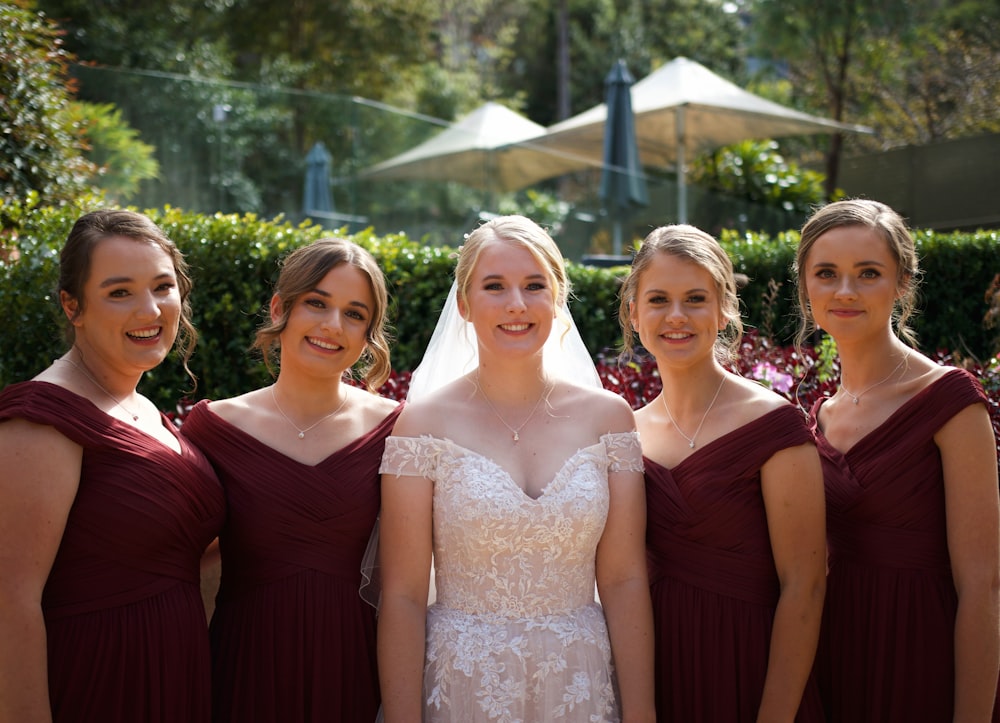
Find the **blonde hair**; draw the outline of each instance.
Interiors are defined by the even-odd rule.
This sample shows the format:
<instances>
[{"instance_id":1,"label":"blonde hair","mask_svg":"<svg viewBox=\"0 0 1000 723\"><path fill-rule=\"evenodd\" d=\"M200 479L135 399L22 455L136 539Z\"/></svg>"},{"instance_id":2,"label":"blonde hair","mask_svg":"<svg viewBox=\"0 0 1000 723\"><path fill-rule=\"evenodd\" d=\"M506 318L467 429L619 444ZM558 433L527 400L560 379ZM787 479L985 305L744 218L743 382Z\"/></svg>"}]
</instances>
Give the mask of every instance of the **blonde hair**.
<instances>
[{"instance_id":1,"label":"blonde hair","mask_svg":"<svg viewBox=\"0 0 1000 723\"><path fill-rule=\"evenodd\" d=\"M482 224L469 234L461 248L455 272L458 299L463 306L468 304L468 289L471 282L471 274L485 246L491 241L503 241L518 245L528 250L543 269L550 280L556 306L561 307L567 300L570 290L570 285L561 251L548 233L532 220L520 215L498 216Z\"/></svg>"},{"instance_id":2,"label":"blonde hair","mask_svg":"<svg viewBox=\"0 0 1000 723\"><path fill-rule=\"evenodd\" d=\"M386 328L388 293L384 275L373 256L365 249L352 242L337 238L323 238L293 251L283 260L274 292L280 299L280 312L277 319L267 323L258 330L252 348L262 350L268 370L274 373L272 364L280 343L280 335L285 328L292 308L304 294L311 292L332 269L342 264L349 264L360 271L367 278L375 302L366 333L366 347L362 357L364 361L359 371L367 389L374 392L388 379L391 369L388 334Z\"/></svg>"},{"instance_id":3,"label":"blonde hair","mask_svg":"<svg viewBox=\"0 0 1000 723\"><path fill-rule=\"evenodd\" d=\"M795 345L800 348L815 326L808 300L806 285L801 275L813 246L822 235L837 228L855 226L870 229L884 241L897 264L896 281L897 290L901 292L895 304L892 316L897 334L912 346L916 345L916 336L906 323L915 312L917 291L920 272L914 240L903 218L889 206L880 202L864 199L849 199L831 203L819 209L806 222L802 229L793 268L797 283L800 323Z\"/></svg>"},{"instance_id":4,"label":"blonde hair","mask_svg":"<svg viewBox=\"0 0 1000 723\"><path fill-rule=\"evenodd\" d=\"M620 291L619 322L623 336L623 358L633 353L637 335L631 324L631 307L635 303L642 274L647 270L656 254L663 253L692 262L709 273L714 281L720 305L720 310L727 323L715 346L717 359L724 362L734 358L742 337L743 327L740 315L736 281L732 261L717 240L709 234L691 225L678 224L663 226L655 229L645 238L633 259L629 273L623 281Z\"/></svg>"},{"instance_id":5,"label":"blonde hair","mask_svg":"<svg viewBox=\"0 0 1000 723\"><path fill-rule=\"evenodd\" d=\"M553 294L553 301L559 317L569 328L569 320L564 317L563 308L572 290L561 251L548 233L532 220L520 215L497 216L482 224L469 234L460 251L455 270L456 293L460 308L468 308L468 292L472 279L472 273L484 248L491 242L500 241L515 244L524 248L532 255L548 277Z\"/></svg>"}]
</instances>

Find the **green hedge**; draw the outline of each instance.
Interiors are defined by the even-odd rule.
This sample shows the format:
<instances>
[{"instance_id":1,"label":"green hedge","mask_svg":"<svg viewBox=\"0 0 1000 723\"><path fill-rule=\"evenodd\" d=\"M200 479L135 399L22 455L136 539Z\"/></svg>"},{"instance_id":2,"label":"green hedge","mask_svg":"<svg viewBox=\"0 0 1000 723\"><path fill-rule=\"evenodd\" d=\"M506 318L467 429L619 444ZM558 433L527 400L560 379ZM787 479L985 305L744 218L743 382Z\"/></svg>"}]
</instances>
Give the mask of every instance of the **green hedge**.
<instances>
[{"instance_id":1,"label":"green hedge","mask_svg":"<svg viewBox=\"0 0 1000 723\"><path fill-rule=\"evenodd\" d=\"M1000 352L1000 330L985 328L983 321L988 309L986 293L994 277L1000 273L1000 230L944 234L917 229L914 236L923 276L919 289L918 313L911 322L923 350L956 352L965 357L971 356L983 361ZM774 238L725 232L721 240L737 270L749 277L749 283L740 293L747 321L781 344L794 339L798 322L795 284L790 271L799 235L793 231Z\"/></svg>"},{"instance_id":2,"label":"green hedge","mask_svg":"<svg viewBox=\"0 0 1000 723\"><path fill-rule=\"evenodd\" d=\"M331 233L319 227L233 215L204 216L167 208L147 212L175 240L192 266L195 283L192 301L201 338L191 365L200 380L193 398L232 396L265 383L268 377L261 360L247 352L277 273L277 262L291 249ZM6 225L0 238L6 247L17 247L19 260L0 263L0 318L5 320L0 332L0 386L31 377L65 349L55 294L58 252L75 219L88 208L83 203L59 208L4 207L0 215ZM915 324L925 347L964 351L985 360L995 349L995 331L983 329L984 293L994 275L1000 271L1000 235L981 232L973 234L917 234L924 268L928 271L922 289L928 304ZM393 306L389 313L394 335L393 366L397 371L411 369L418 363L450 285L454 261L452 248L425 246L402 235L379 236L368 230L350 237L373 252L387 274ZM791 233L774 239L725 234L723 241L737 268L750 279L742 294L748 322L782 343L794 334L794 289L789 273L796 235ZM595 352L618 346L620 336L616 317L618 281L626 269L604 269L569 263L569 273L576 293L571 307L586 344ZM190 384L175 358L145 376L142 390L167 410L188 393Z\"/></svg>"}]
</instances>

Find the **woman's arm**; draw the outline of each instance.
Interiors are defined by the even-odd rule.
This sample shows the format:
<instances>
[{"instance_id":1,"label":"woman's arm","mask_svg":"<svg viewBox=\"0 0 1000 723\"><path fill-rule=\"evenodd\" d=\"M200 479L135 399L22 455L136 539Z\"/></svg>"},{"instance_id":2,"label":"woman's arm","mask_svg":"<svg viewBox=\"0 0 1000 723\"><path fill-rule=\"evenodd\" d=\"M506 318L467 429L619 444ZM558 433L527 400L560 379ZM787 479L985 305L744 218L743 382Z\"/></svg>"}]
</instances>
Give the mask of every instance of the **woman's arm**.
<instances>
[{"instance_id":1,"label":"woman's arm","mask_svg":"<svg viewBox=\"0 0 1000 723\"><path fill-rule=\"evenodd\" d=\"M206 619L210 621L214 611L215 599L219 589L221 574L221 553L219 545L219 539L215 538L206 549L202 556L200 563L200 587L203 604L205 609Z\"/></svg>"},{"instance_id":2,"label":"woman's arm","mask_svg":"<svg viewBox=\"0 0 1000 723\"><path fill-rule=\"evenodd\" d=\"M382 502L379 552L382 576L382 593L378 627L378 664L385 723L421 723L423 707L422 692L426 628L426 616L432 548L432 505L433 483L426 478L383 474L382 479Z\"/></svg>"},{"instance_id":3,"label":"woman's arm","mask_svg":"<svg viewBox=\"0 0 1000 723\"><path fill-rule=\"evenodd\" d=\"M654 684L653 620L646 562L645 540L646 510L643 473L622 471L609 473L610 504L607 521L597 550L596 569L598 589L606 617L621 696L623 723L655 720Z\"/></svg>"},{"instance_id":4,"label":"woman's arm","mask_svg":"<svg viewBox=\"0 0 1000 723\"><path fill-rule=\"evenodd\" d=\"M46 632L41 606L42 592L63 535L67 518L78 488L83 449L51 427L15 419L0 424L0 642L0 723L50 723L51 717L47 673Z\"/></svg>"},{"instance_id":5,"label":"woman's arm","mask_svg":"<svg viewBox=\"0 0 1000 723\"><path fill-rule=\"evenodd\" d=\"M758 723L792 723L798 711L805 686L812 669L818 640L826 582L825 504L821 463L814 444L806 444L779 451L766 462L761 471L763 495L772 550L780 586L780 594L774 617L765 683L757 719Z\"/></svg>"},{"instance_id":6,"label":"woman's arm","mask_svg":"<svg viewBox=\"0 0 1000 723\"><path fill-rule=\"evenodd\" d=\"M990 720L997 689L998 671L1000 667L1000 593L1000 504L998 488L996 445L987 411L984 406L978 404L962 409L934 436L941 455L944 480L948 544L953 577L958 599L958 607L955 625L955 723L984 723Z\"/></svg>"}]
</instances>

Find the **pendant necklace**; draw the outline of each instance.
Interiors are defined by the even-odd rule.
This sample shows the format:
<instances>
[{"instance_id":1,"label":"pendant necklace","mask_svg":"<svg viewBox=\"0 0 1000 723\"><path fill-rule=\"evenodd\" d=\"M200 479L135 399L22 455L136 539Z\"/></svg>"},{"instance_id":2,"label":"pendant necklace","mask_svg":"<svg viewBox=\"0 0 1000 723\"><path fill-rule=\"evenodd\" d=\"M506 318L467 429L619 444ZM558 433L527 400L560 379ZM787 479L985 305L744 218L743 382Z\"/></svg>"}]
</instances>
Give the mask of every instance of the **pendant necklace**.
<instances>
[{"instance_id":1,"label":"pendant necklace","mask_svg":"<svg viewBox=\"0 0 1000 723\"><path fill-rule=\"evenodd\" d=\"M696 445L695 440L720 394L727 377L726 378L725 372L714 396L693 435L689 437L681 430L672 416L666 401L665 395L661 392L661 400L668 417L676 430L688 443L689 448L694 449Z\"/></svg>"},{"instance_id":2,"label":"pendant necklace","mask_svg":"<svg viewBox=\"0 0 1000 723\"><path fill-rule=\"evenodd\" d=\"M304 429L298 427L284 411L277 401L274 389L274 385L271 385L270 390L273 402L277 410L286 420L291 426L297 430L299 440L304 439L307 433L342 410L349 398L349 395L345 393L344 399L337 408L314 423Z\"/></svg>"},{"instance_id":3,"label":"pendant necklace","mask_svg":"<svg viewBox=\"0 0 1000 723\"><path fill-rule=\"evenodd\" d=\"M57 359L56 361L66 362L74 367L109 398L135 422L139 420L139 415L131 411L92 376L85 364L81 355L79 364L67 357Z\"/></svg>"},{"instance_id":4,"label":"pendant necklace","mask_svg":"<svg viewBox=\"0 0 1000 723\"><path fill-rule=\"evenodd\" d=\"M880 381L873 384L857 394L850 392L841 382L839 386L851 399L854 405L858 405L861 397L870 391L886 382L895 375L906 362L909 355L909 350L907 350L902 359L892 371L884 378Z\"/></svg>"},{"instance_id":5,"label":"pendant necklace","mask_svg":"<svg viewBox=\"0 0 1000 723\"><path fill-rule=\"evenodd\" d=\"M513 427L505 421L484 391L480 385L478 368L477 370L476 377L476 387L494 414L499 420L512 434L512 439L515 445L520 441L519 433L528 423L533 418L543 399L547 398L551 390L552 386L547 384L526 419L517 428Z\"/></svg>"}]
</instances>

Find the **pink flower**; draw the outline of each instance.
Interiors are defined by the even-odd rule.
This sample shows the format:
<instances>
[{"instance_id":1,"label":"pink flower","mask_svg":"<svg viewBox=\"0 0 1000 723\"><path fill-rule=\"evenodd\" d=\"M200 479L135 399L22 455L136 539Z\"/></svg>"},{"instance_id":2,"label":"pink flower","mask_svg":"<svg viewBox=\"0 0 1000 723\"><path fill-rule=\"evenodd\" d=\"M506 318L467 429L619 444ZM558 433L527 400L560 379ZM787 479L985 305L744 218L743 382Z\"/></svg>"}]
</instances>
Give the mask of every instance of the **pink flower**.
<instances>
[{"instance_id":1,"label":"pink flower","mask_svg":"<svg viewBox=\"0 0 1000 723\"><path fill-rule=\"evenodd\" d=\"M753 378L761 382L769 388L781 393L786 393L790 391L794 381L792 376L782 372L770 362L764 361L759 361L753 366L752 371Z\"/></svg>"}]
</instances>

